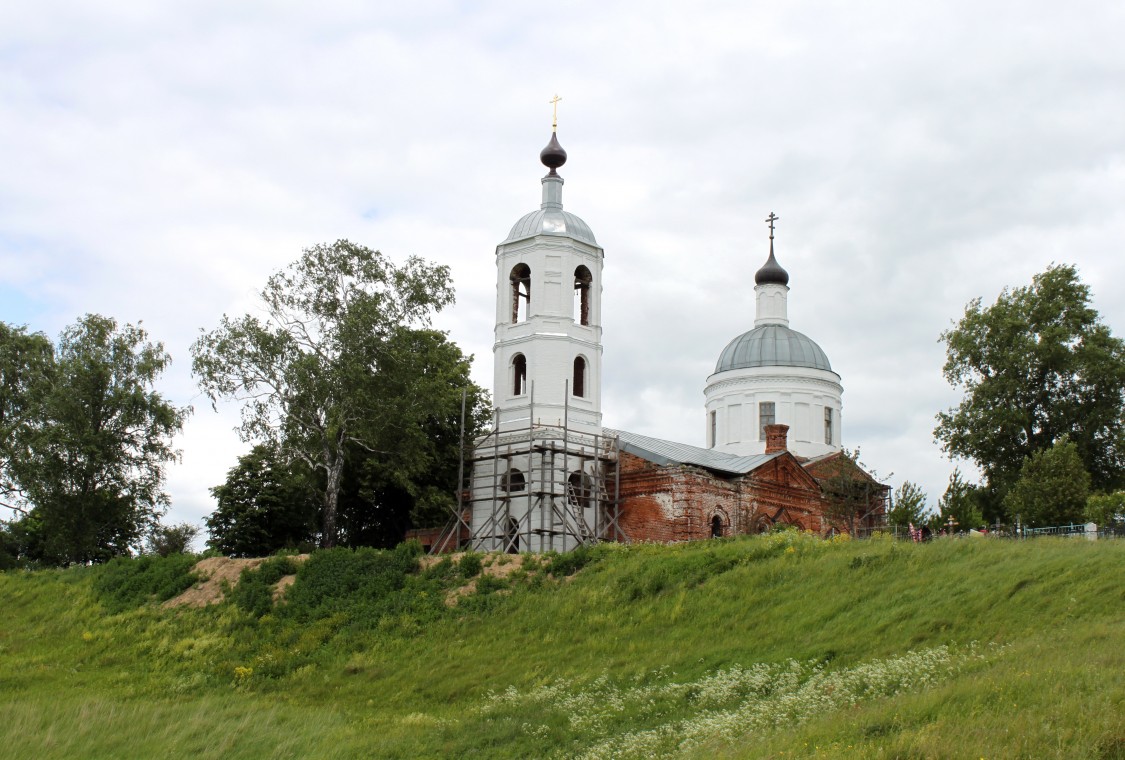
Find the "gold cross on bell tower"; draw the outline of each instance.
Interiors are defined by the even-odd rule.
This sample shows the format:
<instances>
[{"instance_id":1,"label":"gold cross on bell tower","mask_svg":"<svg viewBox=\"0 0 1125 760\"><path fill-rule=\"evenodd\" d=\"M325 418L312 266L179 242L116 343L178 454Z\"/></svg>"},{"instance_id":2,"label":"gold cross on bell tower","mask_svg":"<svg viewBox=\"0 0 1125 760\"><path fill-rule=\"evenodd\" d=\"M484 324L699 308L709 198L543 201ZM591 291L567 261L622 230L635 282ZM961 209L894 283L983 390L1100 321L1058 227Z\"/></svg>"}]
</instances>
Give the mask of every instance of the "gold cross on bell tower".
<instances>
[{"instance_id":1,"label":"gold cross on bell tower","mask_svg":"<svg viewBox=\"0 0 1125 760\"><path fill-rule=\"evenodd\" d=\"M562 98L556 93L549 103L553 105L553 116L552 131L557 133L557 104Z\"/></svg>"}]
</instances>

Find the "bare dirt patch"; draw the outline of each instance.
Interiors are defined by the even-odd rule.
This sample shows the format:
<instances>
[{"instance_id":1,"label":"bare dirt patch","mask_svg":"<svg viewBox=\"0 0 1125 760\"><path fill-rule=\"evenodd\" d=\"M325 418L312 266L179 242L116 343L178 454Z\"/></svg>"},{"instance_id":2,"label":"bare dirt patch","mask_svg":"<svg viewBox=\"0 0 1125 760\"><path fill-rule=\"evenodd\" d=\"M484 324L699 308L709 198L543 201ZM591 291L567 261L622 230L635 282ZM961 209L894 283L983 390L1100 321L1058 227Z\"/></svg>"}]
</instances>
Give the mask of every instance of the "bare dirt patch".
<instances>
[{"instance_id":1,"label":"bare dirt patch","mask_svg":"<svg viewBox=\"0 0 1125 760\"><path fill-rule=\"evenodd\" d=\"M212 557L201 560L192 569L200 575L201 580L181 594L163 603L163 607L169 608L182 606L201 607L222 601L224 586L236 586L242 570L257 567L268 558L240 558ZM295 580L295 575L282 577L274 588L274 600L280 598L284 592ZM297 555L291 558L296 562L303 562L309 555Z\"/></svg>"},{"instance_id":2,"label":"bare dirt patch","mask_svg":"<svg viewBox=\"0 0 1125 760\"><path fill-rule=\"evenodd\" d=\"M225 587L234 587L244 569L257 567L268 558L240 558L212 557L200 561L192 569L202 577L193 586L178 596L163 603L166 608L186 606L193 607L202 607L222 601ZM515 554L489 553L482 556L482 574L504 579L527 565L531 571L541 560L536 556ZM445 605L455 607L460 598L476 592L478 579L472 577L460 586L449 591L445 598ZM448 557L456 565L466 553L458 552L439 556L424 556L419 559L421 569L425 570ZM296 575L289 575L281 578L274 587L273 595L275 601L283 597L285 592L295 581ZM308 558L308 554L291 557L295 562L302 562Z\"/></svg>"}]
</instances>

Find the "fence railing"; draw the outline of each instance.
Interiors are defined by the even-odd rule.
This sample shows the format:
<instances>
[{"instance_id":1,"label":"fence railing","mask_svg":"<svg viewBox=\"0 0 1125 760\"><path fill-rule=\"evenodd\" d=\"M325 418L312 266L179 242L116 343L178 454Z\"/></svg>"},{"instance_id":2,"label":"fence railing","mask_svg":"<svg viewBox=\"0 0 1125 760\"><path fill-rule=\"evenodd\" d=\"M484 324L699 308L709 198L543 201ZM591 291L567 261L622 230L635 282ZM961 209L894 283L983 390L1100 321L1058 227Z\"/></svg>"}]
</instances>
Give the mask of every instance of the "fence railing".
<instances>
[{"instance_id":1,"label":"fence railing","mask_svg":"<svg viewBox=\"0 0 1125 760\"><path fill-rule=\"evenodd\" d=\"M1084 536L1091 533L1097 535L1097 526L1093 523L1088 523L1084 524L1074 524L1059 526L1036 528L1023 528L1023 537L1032 537L1053 535L1056 536L1073 536L1080 535Z\"/></svg>"},{"instance_id":2,"label":"fence railing","mask_svg":"<svg viewBox=\"0 0 1125 760\"><path fill-rule=\"evenodd\" d=\"M898 540L914 541L948 537L960 538L977 536L1016 539L1028 539L1046 536L1054 536L1095 539L1125 538L1125 523L1112 523L1100 526L1090 523L1083 523L1036 528L1030 528L1025 526L997 525L991 526L983 531L957 531L950 533L943 531L934 532L914 530L913 534L907 526L887 525L877 530L891 535ZM857 532L856 538L866 538L870 536Z\"/></svg>"}]
</instances>

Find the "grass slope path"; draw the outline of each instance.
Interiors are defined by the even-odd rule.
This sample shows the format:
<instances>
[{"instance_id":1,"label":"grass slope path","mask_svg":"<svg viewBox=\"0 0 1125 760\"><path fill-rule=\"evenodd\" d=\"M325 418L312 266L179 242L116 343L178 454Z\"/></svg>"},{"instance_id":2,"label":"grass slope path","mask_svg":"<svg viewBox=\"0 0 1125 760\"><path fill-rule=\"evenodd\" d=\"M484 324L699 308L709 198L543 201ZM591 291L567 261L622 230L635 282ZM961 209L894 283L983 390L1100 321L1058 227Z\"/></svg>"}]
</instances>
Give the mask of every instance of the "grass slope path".
<instances>
[{"instance_id":1,"label":"grass slope path","mask_svg":"<svg viewBox=\"0 0 1125 760\"><path fill-rule=\"evenodd\" d=\"M282 599L271 598L267 575L207 605L164 608L143 581L190 569L190 561L0 574L0 757L69 758L643 758L1125 758L1125 541L944 539L926 545L822 540L796 532L674 545L604 545L557 557L467 555L421 561L409 549L315 551L300 567ZM140 585L115 598L137 600L111 607L100 590L112 574ZM226 561L203 567L220 588L249 564Z\"/></svg>"}]
</instances>

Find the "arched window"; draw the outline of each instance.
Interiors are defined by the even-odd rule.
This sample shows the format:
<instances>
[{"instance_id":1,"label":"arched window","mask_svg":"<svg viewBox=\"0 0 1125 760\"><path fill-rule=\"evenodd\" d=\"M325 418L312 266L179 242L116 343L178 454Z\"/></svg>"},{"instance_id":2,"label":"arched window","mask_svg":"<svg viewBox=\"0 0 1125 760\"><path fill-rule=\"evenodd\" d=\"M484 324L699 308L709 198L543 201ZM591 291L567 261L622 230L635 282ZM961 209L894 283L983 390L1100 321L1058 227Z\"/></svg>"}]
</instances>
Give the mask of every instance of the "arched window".
<instances>
[{"instance_id":1,"label":"arched window","mask_svg":"<svg viewBox=\"0 0 1125 760\"><path fill-rule=\"evenodd\" d=\"M573 366L573 371L572 392L575 397L585 398L586 372L587 367L586 361L581 355L574 359Z\"/></svg>"},{"instance_id":2,"label":"arched window","mask_svg":"<svg viewBox=\"0 0 1125 760\"><path fill-rule=\"evenodd\" d=\"M567 496L570 504L580 509L587 509L590 505L590 477L583 472L577 471L570 474L568 479Z\"/></svg>"},{"instance_id":3,"label":"arched window","mask_svg":"<svg viewBox=\"0 0 1125 760\"><path fill-rule=\"evenodd\" d=\"M528 317L530 302L531 271L527 264L516 264L510 274L512 301L511 323L525 322ZM521 301L523 306L521 310Z\"/></svg>"},{"instance_id":4,"label":"arched window","mask_svg":"<svg viewBox=\"0 0 1125 760\"><path fill-rule=\"evenodd\" d=\"M717 514L713 516L711 523L711 538L723 537L723 522L721 517Z\"/></svg>"},{"instance_id":5,"label":"arched window","mask_svg":"<svg viewBox=\"0 0 1125 760\"><path fill-rule=\"evenodd\" d=\"M579 265L574 272L574 303L575 317L579 324L585 326L589 324L590 293L592 281L592 275L586 267Z\"/></svg>"},{"instance_id":6,"label":"arched window","mask_svg":"<svg viewBox=\"0 0 1125 760\"><path fill-rule=\"evenodd\" d=\"M521 354L516 354L513 358L512 366L513 368L513 380L512 384L513 394L517 396L522 395L526 392L527 380L527 364L525 356Z\"/></svg>"},{"instance_id":7,"label":"arched window","mask_svg":"<svg viewBox=\"0 0 1125 760\"><path fill-rule=\"evenodd\" d=\"M511 468L504 474L503 488L507 493L523 492L526 487L526 481L522 472L515 468Z\"/></svg>"}]
</instances>

